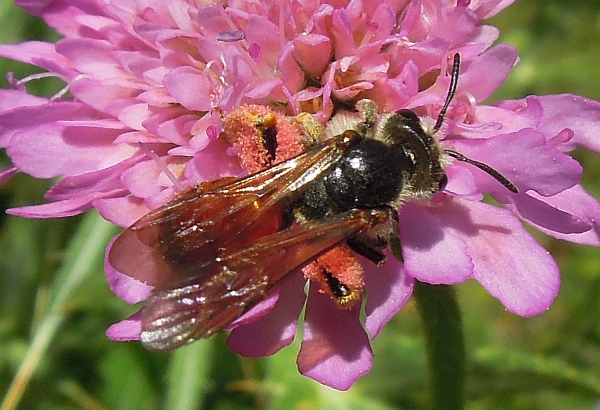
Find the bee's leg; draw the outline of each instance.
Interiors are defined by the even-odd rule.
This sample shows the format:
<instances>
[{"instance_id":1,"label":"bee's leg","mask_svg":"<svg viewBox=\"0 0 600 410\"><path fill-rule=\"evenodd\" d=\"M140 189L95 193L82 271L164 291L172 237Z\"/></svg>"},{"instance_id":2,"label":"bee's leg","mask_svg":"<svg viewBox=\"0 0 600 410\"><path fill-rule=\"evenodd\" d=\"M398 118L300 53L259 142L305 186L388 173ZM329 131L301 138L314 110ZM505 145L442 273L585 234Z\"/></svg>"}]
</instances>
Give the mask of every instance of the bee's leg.
<instances>
[{"instance_id":1,"label":"bee's leg","mask_svg":"<svg viewBox=\"0 0 600 410\"><path fill-rule=\"evenodd\" d=\"M387 248L389 244L389 238L397 232L398 216L397 211L391 207L386 207L382 209L387 213L387 219L380 224L374 225L371 229L352 238L346 241L349 247L355 252L371 261L376 265L380 265L384 263L386 259L386 255L382 251Z\"/></svg>"},{"instance_id":2,"label":"bee's leg","mask_svg":"<svg viewBox=\"0 0 600 410\"><path fill-rule=\"evenodd\" d=\"M355 252L373 262L374 264L379 265L385 262L386 256L383 251L388 245L388 240L380 236L374 236L363 234L348 240L347 241L348 246Z\"/></svg>"}]
</instances>

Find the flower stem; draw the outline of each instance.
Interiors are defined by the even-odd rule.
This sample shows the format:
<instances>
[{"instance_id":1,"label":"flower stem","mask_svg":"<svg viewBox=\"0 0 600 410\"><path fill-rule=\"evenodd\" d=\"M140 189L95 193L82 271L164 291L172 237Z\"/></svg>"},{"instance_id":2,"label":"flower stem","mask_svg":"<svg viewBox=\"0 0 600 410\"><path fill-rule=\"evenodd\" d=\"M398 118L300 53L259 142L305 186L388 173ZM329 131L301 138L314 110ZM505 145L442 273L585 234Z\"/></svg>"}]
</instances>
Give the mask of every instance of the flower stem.
<instances>
[{"instance_id":1,"label":"flower stem","mask_svg":"<svg viewBox=\"0 0 600 410\"><path fill-rule=\"evenodd\" d=\"M72 297L90 273L95 272L100 268L106 244L115 232L115 227L101 219L97 213L90 212L84 218L68 247L63 264L58 271L52 284L50 305L46 314L42 319L25 356L0 406L0 410L11 410L17 407L37 366L43 358L51 342L69 313L68 305Z\"/></svg>"},{"instance_id":2,"label":"flower stem","mask_svg":"<svg viewBox=\"0 0 600 410\"><path fill-rule=\"evenodd\" d=\"M170 367L168 373L168 384L167 388L165 408L184 410L191 410L203 407L204 396L210 383L209 373L212 361L215 339L203 340L178 349L171 354L171 358Z\"/></svg>"},{"instance_id":3,"label":"flower stem","mask_svg":"<svg viewBox=\"0 0 600 410\"><path fill-rule=\"evenodd\" d=\"M465 351L461 315L454 290L451 286L441 285L432 285L416 281L413 294L422 320L425 335L430 375L429 376L433 410L444 410L449 409L456 410L463 409L465 404L465 384L466 378Z\"/></svg>"}]
</instances>

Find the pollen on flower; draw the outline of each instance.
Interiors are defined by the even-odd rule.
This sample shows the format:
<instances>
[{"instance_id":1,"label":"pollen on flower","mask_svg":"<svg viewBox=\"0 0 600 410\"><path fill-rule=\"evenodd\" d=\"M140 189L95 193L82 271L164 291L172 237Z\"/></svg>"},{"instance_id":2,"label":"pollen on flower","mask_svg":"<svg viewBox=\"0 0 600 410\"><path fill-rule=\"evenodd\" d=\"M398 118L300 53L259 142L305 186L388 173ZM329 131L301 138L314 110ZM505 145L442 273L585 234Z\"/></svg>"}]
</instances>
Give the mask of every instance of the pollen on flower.
<instances>
[{"instance_id":1,"label":"pollen on flower","mask_svg":"<svg viewBox=\"0 0 600 410\"><path fill-rule=\"evenodd\" d=\"M349 309L359 300L364 287L363 276L363 268L355 255L347 245L340 245L324 254L308 265L303 268L303 273L306 278L315 282L320 286L320 292L330 295L342 309Z\"/></svg>"},{"instance_id":2,"label":"pollen on flower","mask_svg":"<svg viewBox=\"0 0 600 410\"><path fill-rule=\"evenodd\" d=\"M245 105L226 115L223 121L224 125L224 135L237 151L242 167L249 173L254 173L299 154L304 151L302 130L288 117L275 111L268 107L259 105Z\"/></svg>"}]
</instances>

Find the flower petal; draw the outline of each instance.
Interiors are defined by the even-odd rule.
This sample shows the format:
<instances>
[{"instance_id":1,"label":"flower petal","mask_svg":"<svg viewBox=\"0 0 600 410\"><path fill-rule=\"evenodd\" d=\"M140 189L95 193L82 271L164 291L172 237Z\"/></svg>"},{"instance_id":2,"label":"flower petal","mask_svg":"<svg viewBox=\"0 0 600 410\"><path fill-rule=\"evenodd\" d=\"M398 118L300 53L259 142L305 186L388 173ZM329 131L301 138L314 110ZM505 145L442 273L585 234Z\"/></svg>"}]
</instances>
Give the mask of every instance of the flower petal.
<instances>
[{"instance_id":1,"label":"flower petal","mask_svg":"<svg viewBox=\"0 0 600 410\"><path fill-rule=\"evenodd\" d=\"M128 303L134 304L144 300L149 296L153 288L153 287L140 282L129 276L123 274L112 267L108 260L108 255L113 244L117 237L114 237L109 243L106 249L104 265L109 286L112 292Z\"/></svg>"},{"instance_id":2,"label":"flower petal","mask_svg":"<svg viewBox=\"0 0 600 410\"><path fill-rule=\"evenodd\" d=\"M372 352L367 335L360 324L359 317L360 309L343 310L338 308L328 296L321 294L313 286L310 290L305 316L303 340L297 361L299 370L302 374L330 387L341 390L348 390L358 378L369 371L372 365Z\"/></svg>"},{"instance_id":3,"label":"flower petal","mask_svg":"<svg viewBox=\"0 0 600 410\"><path fill-rule=\"evenodd\" d=\"M548 204L546 199L550 197L535 196L535 192L529 193L522 193L518 195L512 195L507 199L511 202L506 203L505 206L524 219L540 228L557 233L568 234L579 234L589 231L592 227L592 222L588 219L573 215Z\"/></svg>"},{"instance_id":4,"label":"flower petal","mask_svg":"<svg viewBox=\"0 0 600 410\"><path fill-rule=\"evenodd\" d=\"M579 182L582 170L581 166L577 161L546 143L546 137L532 129L524 129L514 133L498 135L484 140L480 139L453 141L454 146L458 152L472 159L485 163L500 172L522 191L533 190L545 196L551 196L573 186ZM506 188L485 172L471 165L463 164L464 167L468 167L475 171L473 175L481 192L499 192L503 194L507 192Z\"/></svg>"},{"instance_id":5,"label":"flower petal","mask_svg":"<svg viewBox=\"0 0 600 410\"><path fill-rule=\"evenodd\" d=\"M172 96L176 99L178 103L190 110L205 111L210 111L212 107L210 95L213 87L208 77L199 70L189 67L179 67L164 76L164 85Z\"/></svg>"},{"instance_id":6,"label":"flower petal","mask_svg":"<svg viewBox=\"0 0 600 410\"><path fill-rule=\"evenodd\" d=\"M298 36L295 40L292 54L301 67L309 74L316 78L324 73L327 67L332 48L331 39L326 36L318 34L308 34Z\"/></svg>"},{"instance_id":7,"label":"flower petal","mask_svg":"<svg viewBox=\"0 0 600 410\"><path fill-rule=\"evenodd\" d=\"M141 340L142 325L141 322L142 315L140 310L128 318L112 325L106 330L106 334L109 339L117 341L126 341Z\"/></svg>"},{"instance_id":8,"label":"flower petal","mask_svg":"<svg viewBox=\"0 0 600 410\"><path fill-rule=\"evenodd\" d=\"M489 49L472 62L464 71L460 78L459 86L459 90L466 89L475 97L477 101L484 101L505 81L517 60L517 52L514 46L506 44L502 44ZM485 77L485 81L480 80Z\"/></svg>"},{"instance_id":9,"label":"flower petal","mask_svg":"<svg viewBox=\"0 0 600 410\"><path fill-rule=\"evenodd\" d=\"M402 262L392 255L388 255L386 262L383 266L373 267L371 262L362 259L365 270L365 287L367 290L367 299L365 307L366 318L365 319L365 328L372 339L376 338L386 323L403 307L410 297L413 289L414 279L405 273Z\"/></svg>"},{"instance_id":10,"label":"flower petal","mask_svg":"<svg viewBox=\"0 0 600 410\"><path fill-rule=\"evenodd\" d=\"M61 123L46 124L24 129L19 133L13 136L7 150L14 164L23 171L39 178L51 178L57 176L78 175L110 167L135 155L137 148L123 144L115 146L111 143L121 131L94 124L91 120L88 126L67 126Z\"/></svg>"},{"instance_id":11,"label":"flower petal","mask_svg":"<svg viewBox=\"0 0 600 410\"><path fill-rule=\"evenodd\" d=\"M77 74L68 58L58 53L54 44L36 41L32 41L14 45L10 44L0 44L0 56L27 63L36 65L58 75L62 75L64 79L69 79L73 77Z\"/></svg>"},{"instance_id":12,"label":"flower petal","mask_svg":"<svg viewBox=\"0 0 600 410\"><path fill-rule=\"evenodd\" d=\"M543 133L549 140L567 127L574 131L574 138L563 148L568 151L578 147L583 147L600 153L600 142L597 137L600 131L600 102L587 99L583 97L570 94L561 94L559 95L532 96L519 100L508 100L497 103L498 106L516 112L521 116L535 122L537 126L537 130Z\"/></svg>"},{"instance_id":13,"label":"flower petal","mask_svg":"<svg viewBox=\"0 0 600 410\"><path fill-rule=\"evenodd\" d=\"M128 227L131 225L138 219L150 211L141 199L131 196L126 197L108 198L97 199L92 202L94 207L96 208L102 217L118 226L124 227Z\"/></svg>"},{"instance_id":14,"label":"flower petal","mask_svg":"<svg viewBox=\"0 0 600 410\"><path fill-rule=\"evenodd\" d=\"M306 299L304 291L304 277L298 272L284 282L279 290L280 294L274 307L258 320L240 326L233 329L228 338L227 343L231 350L247 357L262 357L271 355L293 342L297 329L299 315Z\"/></svg>"},{"instance_id":15,"label":"flower petal","mask_svg":"<svg viewBox=\"0 0 600 410\"><path fill-rule=\"evenodd\" d=\"M93 201L99 198L123 195L121 190L117 190L112 192L100 193L96 193L86 196L63 200L45 204L8 209L6 212L12 215L31 218L50 218L74 216L91 209Z\"/></svg>"},{"instance_id":16,"label":"flower petal","mask_svg":"<svg viewBox=\"0 0 600 410\"><path fill-rule=\"evenodd\" d=\"M597 200L585 191L579 184L556 195L549 197L542 197L532 192L529 194L532 199L536 199L542 201L557 212L564 213L568 216L569 227L578 226L587 227L587 229L559 229L562 225L556 226L556 221L552 219L540 221L532 216L526 217L523 213L522 207L518 202L516 209L508 204L511 210L515 211L519 216L524 217L538 229L553 237L577 243L596 246L600 246L600 205ZM541 213L536 213L534 208L526 210L538 218Z\"/></svg>"},{"instance_id":17,"label":"flower petal","mask_svg":"<svg viewBox=\"0 0 600 410\"><path fill-rule=\"evenodd\" d=\"M468 170L459 162L456 162L450 166L446 167L445 171L448 178L448 183L444 191L468 200L479 201L483 199L483 194L478 189L475 183L472 173Z\"/></svg>"},{"instance_id":18,"label":"flower petal","mask_svg":"<svg viewBox=\"0 0 600 410\"><path fill-rule=\"evenodd\" d=\"M123 189L123 195L126 195L120 180L122 173L135 164L142 158L142 154L127 159L113 166L95 171L86 173L79 175L65 177L53 186L45 195L47 199L55 201L96 194L100 192L108 192Z\"/></svg>"},{"instance_id":19,"label":"flower petal","mask_svg":"<svg viewBox=\"0 0 600 410\"><path fill-rule=\"evenodd\" d=\"M15 175L19 172L17 167L13 166L8 166L8 167L1 170L0 171L0 185L1 185L5 183L9 180Z\"/></svg>"},{"instance_id":20,"label":"flower petal","mask_svg":"<svg viewBox=\"0 0 600 410\"><path fill-rule=\"evenodd\" d=\"M79 103L65 102L43 102L37 98L26 98L20 91L14 91L0 94L0 101L2 101L2 105L8 105L8 99L15 98L14 102L21 104L17 107L12 106L9 110L0 112L0 146L5 147L8 145L14 135L22 133L25 130L42 126L50 128L60 129L56 122L63 120L68 120L89 119L94 115L93 111Z\"/></svg>"},{"instance_id":21,"label":"flower petal","mask_svg":"<svg viewBox=\"0 0 600 410\"><path fill-rule=\"evenodd\" d=\"M467 252L467 247L463 238L454 231L449 229L445 229L445 224L435 213L435 208L426 208L414 203L406 203L401 209L399 214L400 236L404 261L404 267L409 275L421 281L433 284L450 284L459 283L472 276L473 269L473 263Z\"/></svg>"},{"instance_id":22,"label":"flower petal","mask_svg":"<svg viewBox=\"0 0 600 410\"><path fill-rule=\"evenodd\" d=\"M560 282L559 270L555 261L544 248L539 245L510 211L480 202L470 202L458 199L445 202L443 207L431 208L441 222L461 236L467 246L467 251L473 260L474 268L473 276L478 281L511 312L523 316L533 316L546 311L558 293Z\"/></svg>"}]
</instances>

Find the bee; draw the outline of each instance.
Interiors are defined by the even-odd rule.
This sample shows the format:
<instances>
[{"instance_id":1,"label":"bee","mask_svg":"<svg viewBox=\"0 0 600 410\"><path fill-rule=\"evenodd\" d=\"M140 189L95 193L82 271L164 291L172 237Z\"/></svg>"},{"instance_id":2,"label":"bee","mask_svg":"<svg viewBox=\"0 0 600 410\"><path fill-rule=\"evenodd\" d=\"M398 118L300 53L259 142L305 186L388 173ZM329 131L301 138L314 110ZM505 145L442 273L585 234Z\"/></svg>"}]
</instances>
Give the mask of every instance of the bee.
<instances>
[{"instance_id":1,"label":"bee","mask_svg":"<svg viewBox=\"0 0 600 410\"><path fill-rule=\"evenodd\" d=\"M329 135L321 139L315 137L319 125L309 125L311 146L299 154L242 178L228 177L200 184L179 194L174 200L142 217L116 239L108 255L110 264L120 272L154 287L142 310L142 344L150 350L169 350L219 332L269 295L271 291L293 272L311 265L340 308L351 306L360 296L361 286L347 283L323 264L314 262L334 248L350 249L378 265L385 262L384 250L395 230L398 207L405 201L426 200L445 188L447 179L444 169L447 156L475 165L514 193L519 192L511 182L491 167L440 147L435 137L441 126L456 89L460 67L460 56L455 54L449 92L432 131L427 132L415 111L403 109L393 113L379 114L376 104L370 100L361 100L356 105L356 112L341 112L332 118ZM276 131L274 119L267 115L256 127L271 142ZM274 155L275 147L268 148L270 158Z\"/></svg>"}]
</instances>

